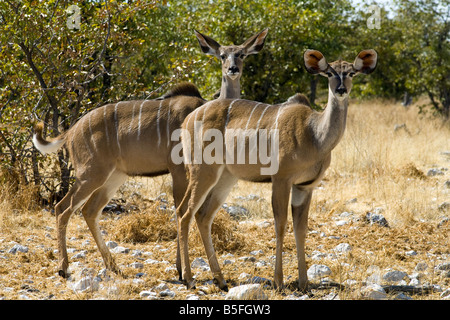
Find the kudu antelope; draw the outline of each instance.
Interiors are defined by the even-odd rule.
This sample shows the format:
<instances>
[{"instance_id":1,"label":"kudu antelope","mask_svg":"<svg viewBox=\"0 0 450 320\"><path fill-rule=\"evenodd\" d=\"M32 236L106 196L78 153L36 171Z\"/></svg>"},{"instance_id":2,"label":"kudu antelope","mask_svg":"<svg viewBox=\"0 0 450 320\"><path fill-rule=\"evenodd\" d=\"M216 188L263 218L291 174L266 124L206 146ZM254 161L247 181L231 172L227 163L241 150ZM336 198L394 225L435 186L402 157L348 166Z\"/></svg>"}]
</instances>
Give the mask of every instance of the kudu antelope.
<instances>
[{"instance_id":1,"label":"kudu antelope","mask_svg":"<svg viewBox=\"0 0 450 320\"><path fill-rule=\"evenodd\" d=\"M331 161L331 152L343 135L345 127L349 96L353 76L360 73L369 74L375 69L377 62L377 53L373 50L365 50L359 53L353 63L339 60L329 64L321 52L314 50L307 50L304 54L304 61L307 72L328 77L329 90L327 106L323 112L316 112L302 102L305 97L300 96L278 105L273 105L238 99L215 100L207 103L193 112L185 119L181 130L183 149L189 176L189 184L185 195L177 211L183 277L189 289L195 285L191 273L188 252L188 238L189 226L193 216L202 205L202 210L196 214L196 220L215 281L223 289L228 289L219 266L211 239L211 225L215 214L238 179L256 182L272 182L272 206L274 215L276 238L276 257L274 281L276 287L281 288L283 284L282 259L282 251L287 219L289 196L292 191L291 204L297 251L299 279L298 286L304 290L307 286L305 255L305 241L309 208L313 190L321 180ZM254 145L261 147L261 142L275 147L278 164L275 171L264 173L265 165L255 157L251 160ZM206 161L191 155L191 150L203 152L202 156L215 157L216 162ZM239 152L244 152L244 163L234 163L234 153L239 157ZM244 145L234 145L234 138L241 141ZM267 141L267 131L274 133ZM217 154L222 155L222 159L217 159ZM260 140L256 144L255 136Z\"/></svg>"},{"instance_id":2,"label":"kudu antelope","mask_svg":"<svg viewBox=\"0 0 450 320\"><path fill-rule=\"evenodd\" d=\"M33 142L36 148L44 154L54 152L64 145L67 149L74 169L75 183L66 195L55 207L59 262L59 274L64 277L68 277L67 270L69 265L66 246L66 230L69 219L73 212L80 208L99 249L107 268L117 273L121 273L101 235L98 223L98 219L104 207L129 176L155 176L170 173L173 181L173 196L176 207L180 203L187 185L185 166L172 162L171 151L175 144L171 139L172 132L181 126L182 122L189 113L206 102L193 84L186 83L176 87L167 94L155 100L121 101L117 103L103 106L89 112L67 131L55 138L47 140L42 137L43 124L38 124L35 128ZM243 60L247 55L255 54L261 50L268 31L268 28L251 37L241 45L222 46L211 38L196 31L196 36L204 53L217 55L222 61L223 78L221 98L240 98L239 79L242 73ZM177 266L181 273L178 252L177 257Z\"/></svg>"}]
</instances>

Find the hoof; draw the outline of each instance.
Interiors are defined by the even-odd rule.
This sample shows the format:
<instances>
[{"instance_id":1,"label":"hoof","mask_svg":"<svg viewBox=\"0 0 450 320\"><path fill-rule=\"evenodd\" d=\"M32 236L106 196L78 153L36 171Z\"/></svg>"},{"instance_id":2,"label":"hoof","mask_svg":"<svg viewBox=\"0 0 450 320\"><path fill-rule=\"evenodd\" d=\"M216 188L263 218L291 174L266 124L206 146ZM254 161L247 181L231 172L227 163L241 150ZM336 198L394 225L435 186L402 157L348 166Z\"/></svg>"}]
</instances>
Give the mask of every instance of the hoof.
<instances>
[{"instance_id":1,"label":"hoof","mask_svg":"<svg viewBox=\"0 0 450 320\"><path fill-rule=\"evenodd\" d=\"M223 291L228 292L228 287L226 283L226 282L223 281L222 284L219 280L215 279L214 278L213 282L219 289Z\"/></svg>"},{"instance_id":2,"label":"hoof","mask_svg":"<svg viewBox=\"0 0 450 320\"><path fill-rule=\"evenodd\" d=\"M186 282L186 286L187 290L191 290L192 288L192 290L196 289L195 281L193 279L192 281Z\"/></svg>"},{"instance_id":3,"label":"hoof","mask_svg":"<svg viewBox=\"0 0 450 320\"><path fill-rule=\"evenodd\" d=\"M65 271L61 270L58 271L59 276L61 276L61 277L66 279L66 278L70 277L69 276Z\"/></svg>"}]
</instances>

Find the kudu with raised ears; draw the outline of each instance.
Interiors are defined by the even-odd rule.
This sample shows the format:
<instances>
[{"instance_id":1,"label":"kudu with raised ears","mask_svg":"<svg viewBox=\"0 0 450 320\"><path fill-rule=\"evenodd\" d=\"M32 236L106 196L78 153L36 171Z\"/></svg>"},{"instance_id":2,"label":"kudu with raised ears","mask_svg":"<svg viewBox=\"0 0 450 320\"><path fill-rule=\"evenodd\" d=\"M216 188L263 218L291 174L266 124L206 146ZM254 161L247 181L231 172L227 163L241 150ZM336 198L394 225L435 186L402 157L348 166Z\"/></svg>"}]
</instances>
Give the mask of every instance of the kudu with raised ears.
<instances>
[{"instance_id":1,"label":"kudu with raised ears","mask_svg":"<svg viewBox=\"0 0 450 320\"><path fill-rule=\"evenodd\" d=\"M321 52L314 50L307 50L304 54L304 61L307 72L328 77L329 92L327 106L323 112L316 112L302 102L303 97L291 99L280 105L271 105L247 100L233 99L215 100L207 103L190 114L185 120L182 126L182 138L184 155L189 175L189 186L177 212L183 278L190 289L195 285L190 268L188 250L188 235L190 223L194 214L203 241L213 275L220 288L228 289L219 266L211 238L211 225L215 214L238 179L256 182L272 182L272 205L275 223L276 241L276 256L274 282L277 288L283 287L282 256L283 242L287 220L289 197L292 193L291 202L294 231L297 249L299 280L298 285L301 290L307 288L305 253L305 241L310 203L313 191L322 178L331 161L331 153L343 135L345 128L349 96L352 84L352 77L360 73L369 74L375 69L377 62L377 53L373 50L365 50L359 53L353 63L339 60L329 64ZM266 163L254 156L255 147L263 147L265 142L275 149L274 158L278 163L274 170L268 170ZM245 161L236 163L230 155L239 155ZM200 152L200 156L211 157L206 160L191 154L192 150ZM242 145L234 144L234 139L240 140ZM274 133L269 140L267 132ZM210 161L213 154L215 161ZM214 141L209 137L215 135Z\"/></svg>"},{"instance_id":2,"label":"kudu with raised ears","mask_svg":"<svg viewBox=\"0 0 450 320\"><path fill-rule=\"evenodd\" d=\"M91 111L85 115L67 131L55 138L47 140L42 137L43 124L38 124L35 128L33 142L36 148L43 153L54 152L65 144L74 170L75 183L55 208L59 263L59 274L64 277L68 277L67 270L69 264L66 245L66 230L69 219L73 212L80 208L99 249L107 269L121 273L102 237L98 223L98 219L103 208L129 176L155 176L170 173L173 181L173 194L175 205L179 205L187 187L187 181L184 165L172 162L171 151L176 143L171 139L173 131L179 128L187 115L206 102L193 84L187 83L178 86L162 97L154 100L121 101L117 103L106 105ZM258 52L262 47L268 30L264 30L249 39L242 45L222 47L210 37L195 33L204 51L207 46L223 55L222 64L232 61L237 66L241 66L245 55ZM223 98L240 98L240 88L221 88L224 93ZM222 67L224 77L229 77L228 73L236 70ZM232 81L239 81L240 71ZM230 82L226 81L221 84L228 87ZM181 265L177 254L177 266Z\"/></svg>"}]
</instances>

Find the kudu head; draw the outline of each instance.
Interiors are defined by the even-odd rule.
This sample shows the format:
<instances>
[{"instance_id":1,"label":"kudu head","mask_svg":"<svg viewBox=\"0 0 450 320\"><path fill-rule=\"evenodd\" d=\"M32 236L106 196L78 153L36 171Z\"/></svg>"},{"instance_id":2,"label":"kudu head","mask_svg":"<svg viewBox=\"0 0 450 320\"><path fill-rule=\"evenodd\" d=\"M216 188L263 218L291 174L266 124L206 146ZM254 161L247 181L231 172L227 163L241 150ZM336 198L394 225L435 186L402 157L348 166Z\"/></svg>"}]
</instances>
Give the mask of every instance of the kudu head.
<instances>
[{"instance_id":1,"label":"kudu head","mask_svg":"<svg viewBox=\"0 0 450 320\"><path fill-rule=\"evenodd\" d=\"M196 30L195 33L203 52L207 54L216 56L222 63L222 75L232 80L235 80L241 77L243 66L243 60L249 55L258 53L263 48L268 29L266 28L248 39L240 45L223 46L210 37L202 34Z\"/></svg>"},{"instance_id":2,"label":"kudu head","mask_svg":"<svg viewBox=\"0 0 450 320\"><path fill-rule=\"evenodd\" d=\"M322 53L316 50L307 50L304 54L304 62L307 71L312 74L319 74L328 78L329 86L329 90L333 95L336 98L341 101L348 97L352 87L352 80L354 76L360 73L369 74L376 68L377 62L377 52L372 49L360 51L353 63L351 63L341 60L335 61L329 64Z\"/></svg>"}]
</instances>

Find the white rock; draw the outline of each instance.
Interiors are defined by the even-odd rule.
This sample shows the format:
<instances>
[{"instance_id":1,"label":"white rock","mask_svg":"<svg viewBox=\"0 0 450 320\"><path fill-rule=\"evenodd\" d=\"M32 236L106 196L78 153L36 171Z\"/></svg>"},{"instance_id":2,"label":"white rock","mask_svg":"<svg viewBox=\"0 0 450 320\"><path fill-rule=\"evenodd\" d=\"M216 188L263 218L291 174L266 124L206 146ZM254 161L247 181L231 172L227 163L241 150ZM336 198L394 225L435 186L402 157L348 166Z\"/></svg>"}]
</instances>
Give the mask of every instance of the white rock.
<instances>
[{"instance_id":1,"label":"white rock","mask_svg":"<svg viewBox=\"0 0 450 320\"><path fill-rule=\"evenodd\" d=\"M160 261L156 260L150 258L150 259L145 260L144 263L147 264L156 264L161 263Z\"/></svg>"},{"instance_id":2,"label":"white rock","mask_svg":"<svg viewBox=\"0 0 450 320\"><path fill-rule=\"evenodd\" d=\"M404 253L408 256L415 256L419 253L415 252L417 251L411 250Z\"/></svg>"},{"instance_id":3,"label":"white rock","mask_svg":"<svg viewBox=\"0 0 450 320\"><path fill-rule=\"evenodd\" d=\"M165 290L164 290L160 292L159 291L159 295L162 297L168 297L172 298L176 296L175 292L174 292L169 289Z\"/></svg>"},{"instance_id":4,"label":"white rock","mask_svg":"<svg viewBox=\"0 0 450 320\"><path fill-rule=\"evenodd\" d=\"M391 270L393 271L389 271L382 276L384 277L382 277L384 281L393 282L397 282L403 280L407 275L407 273L405 272L400 271L396 270Z\"/></svg>"},{"instance_id":5,"label":"white rock","mask_svg":"<svg viewBox=\"0 0 450 320\"><path fill-rule=\"evenodd\" d=\"M227 265L232 264L236 261L234 260L226 259L223 261L223 265Z\"/></svg>"},{"instance_id":6,"label":"white rock","mask_svg":"<svg viewBox=\"0 0 450 320\"><path fill-rule=\"evenodd\" d=\"M144 268L144 265L142 263L138 262L135 262L131 264L131 267L136 269L140 269Z\"/></svg>"},{"instance_id":7,"label":"white rock","mask_svg":"<svg viewBox=\"0 0 450 320\"><path fill-rule=\"evenodd\" d=\"M257 226L260 228L267 228L271 226L273 224L269 221L260 221L262 222L257 222L256 225Z\"/></svg>"},{"instance_id":8,"label":"white rock","mask_svg":"<svg viewBox=\"0 0 450 320\"><path fill-rule=\"evenodd\" d=\"M84 259L86 257L87 251L83 250L84 251L81 251L78 253L72 256L72 259L76 260L77 259Z\"/></svg>"},{"instance_id":9,"label":"white rock","mask_svg":"<svg viewBox=\"0 0 450 320\"><path fill-rule=\"evenodd\" d=\"M365 219L372 225L375 224L377 224L384 227L389 227L389 225L387 221L383 215L379 213L377 213L367 212ZM376 210L377 208L373 211L379 211L381 210Z\"/></svg>"},{"instance_id":10,"label":"white rock","mask_svg":"<svg viewBox=\"0 0 450 320\"><path fill-rule=\"evenodd\" d=\"M238 279L242 281L246 281L250 279L251 277L251 275L247 273L244 272L240 274L238 278Z\"/></svg>"},{"instance_id":11,"label":"white rock","mask_svg":"<svg viewBox=\"0 0 450 320\"><path fill-rule=\"evenodd\" d=\"M339 221L335 221L336 226L343 226L349 223L349 221L345 220L337 220Z\"/></svg>"},{"instance_id":12,"label":"white rock","mask_svg":"<svg viewBox=\"0 0 450 320\"><path fill-rule=\"evenodd\" d=\"M308 278L313 279L319 279L325 277L326 277L332 274L332 272L330 268L328 266L324 265L313 264L307 271L307 274Z\"/></svg>"},{"instance_id":13,"label":"white rock","mask_svg":"<svg viewBox=\"0 0 450 320\"><path fill-rule=\"evenodd\" d=\"M248 285L243 285L231 288L227 294L225 298L227 300L266 300L267 296L264 292L261 285L259 284L246 284Z\"/></svg>"},{"instance_id":14,"label":"white rock","mask_svg":"<svg viewBox=\"0 0 450 320\"><path fill-rule=\"evenodd\" d=\"M140 297L146 299L153 300L157 299L157 293L156 293L152 291L141 291L139 294Z\"/></svg>"},{"instance_id":15,"label":"white rock","mask_svg":"<svg viewBox=\"0 0 450 320\"><path fill-rule=\"evenodd\" d=\"M263 250L259 249L261 250L256 250L249 253L252 255L256 255L254 256L262 255L264 253Z\"/></svg>"},{"instance_id":16,"label":"white rock","mask_svg":"<svg viewBox=\"0 0 450 320\"><path fill-rule=\"evenodd\" d=\"M18 252L27 253L28 251L28 247L20 245L21 244L15 244L12 248L8 250L8 253L15 254Z\"/></svg>"},{"instance_id":17,"label":"white rock","mask_svg":"<svg viewBox=\"0 0 450 320\"><path fill-rule=\"evenodd\" d=\"M169 290L169 288L166 283L161 283L155 287L154 286L154 290L157 292L160 292L165 290Z\"/></svg>"},{"instance_id":18,"label":"white rock","mask_svg":"<svg viewBox=\"0 0 450 320\"><path fill-rule=\"evenodd\" d=\"M120 246L118 246L114 248L111 251L111 252L116 253L125 253L125 254L130 252L130 250L131 249Z\"/></svg>"},{"instance_id":19,"label":"white rock","mask_svg":"<svg viewBox=\"0 0 450 320\"><path fill-rule=\"evenodd\" d=\"M394 300L413 300L413 299L402 292L398 293L394 298Z\"/></svg>"},{"instance_id":20,"label":"white rock","mask_svg":"<svg viewBox=\"0 0 450 320\"><path fill-rule=\"evenodd\" d=\"M348 252L352 250L352 247L347 243L341 243L335 247L334 250L337 252Z\"/></svg>"},{"instance_id":21,"label":"white rock","mask_svg":"<svg viewBox=\"0 0 450 320\"><path fill-rule=\"evenodd\" d=\"M99 283L100 279L97 277L92 277L88 276L81 279L74 284L73 283L72 289L75 291L81 292L90 291L95 291L99 290Z\"/></svg>"},{"instance_id":22,"label":"white rock","mask_svg":"<svg viewBox=\"0 0 450 320\"><path fill-rule=\"evenodd\" d=\"M415 271L425 271L428 267L427 263L423 262L419 262L419 264L418 262L415 268Z\"/></svg>"},{"instance_id":23,"label":"white rock","mask_svg":"<svg viewBox=\"0 0 450 320\"><path fill-rule=\"evenodd\" d=\"M190 294L186 296L186 300L200 300L200 297L198 295L192 294Z\"/></svg>"},{"instance_id":24,"label":"white rock","mask_svg":"<svg viewBox=\"0 0 450 320\"><path fill-rule=\"evenodd\" d=\"M348 279L344 281L343 284L351 288L353 287L357 287L356 286L359 282L353 279Z\"/></svg>"},{"instance_id":25,"label":"white rock","mask_svg":"<svg viewBox=\"0 0 450 320\"><path fill-rule=\"evenodd\" d=\"M319 251L313 251L311 257L312 260L318 260L322 259L326 257L326 254Z\"/></svg>"},{"instance_id":26,"label":"white rock","mask_svg":"<svg viewBox=\"0 0 450 320\"><path fill-rule=\"evenodd\" d=\"M387 298L387 294L381 286L377 284L371 284L362 288L361 289L361 293L363 297L372 300L383 300Z\"/></svg>"},{"instance_id":27,"label":"white rock","mask_svg":"<svg viewBox=\"0 0 450 320\"><path fill-rule=\"evenodd\" d=\"M450 262L443 262L445 263L441 263L436 266L436 269L439 271L450 271Z\"/></svg>"},{"instance_id":28,"label":"white rock","mask_svg":"<svg viewBox=\"0 0 450 320\"><path fill-rule=\"evenodd\" d=\"M209 265L208 264L203 258L199 257L196 257L191 264L191 268L197 268L202 270L203 271L209 271L210 269Z\"/></svg>"},{"instance_id":29,"label":"white rock","mask_svg":"<svg viewBox=\"0 0 450 320\"><path fill-rule=\"evenodd\" d=\"M117 247L118 245L116 242L112 241L107 241L106 244L107 247L111 249L113 249Z\"/></svg>"}]
</instances>

